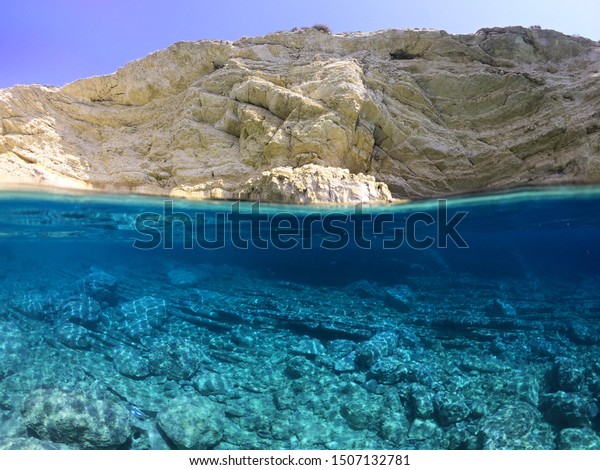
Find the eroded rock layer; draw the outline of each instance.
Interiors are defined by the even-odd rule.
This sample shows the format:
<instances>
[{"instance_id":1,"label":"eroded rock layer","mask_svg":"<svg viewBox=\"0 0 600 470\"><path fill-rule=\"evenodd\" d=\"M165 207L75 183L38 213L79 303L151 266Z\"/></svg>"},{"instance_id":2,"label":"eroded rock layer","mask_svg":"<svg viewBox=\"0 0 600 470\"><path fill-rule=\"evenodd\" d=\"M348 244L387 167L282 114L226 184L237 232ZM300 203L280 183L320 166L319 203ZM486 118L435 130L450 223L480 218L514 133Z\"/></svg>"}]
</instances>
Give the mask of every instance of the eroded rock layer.
<instances>
[{"instance_id":1,"label":"eroded rock layer","mask_svg":"<svg viewBox=\"0 0 600 470\"><path fill-rule=\"evenodd\" d=\"M32 85L0 90L0 182L176 195L198 198L256 198L298 202L352 202L358 193L370 200L388 200L387 185L394 197L415 198L527 184L600 181L600 44L548 30L512 27L485 29L471 35L452 35L436 30L386 30L373 33L328 34L312 29L229 42L210 41L182 42L126 65L114 74L83 79L60 88ZM349 170L353 177L343 178L347 185L329 184L327 178L311 178L307 191L316 197L297 196L296 173L282 174L276 167L298 168L310 164ZM274 191L265 171L273 171L291 179ZM319 175L336 175L338 170L324 168ZM376 181L353 178L360 173L374 177ZM315 173L314 166L298 173ZM262 180L268 186L255 189ZM372 184L376 191L363 189Z\"/></svg>"}]
</instances>

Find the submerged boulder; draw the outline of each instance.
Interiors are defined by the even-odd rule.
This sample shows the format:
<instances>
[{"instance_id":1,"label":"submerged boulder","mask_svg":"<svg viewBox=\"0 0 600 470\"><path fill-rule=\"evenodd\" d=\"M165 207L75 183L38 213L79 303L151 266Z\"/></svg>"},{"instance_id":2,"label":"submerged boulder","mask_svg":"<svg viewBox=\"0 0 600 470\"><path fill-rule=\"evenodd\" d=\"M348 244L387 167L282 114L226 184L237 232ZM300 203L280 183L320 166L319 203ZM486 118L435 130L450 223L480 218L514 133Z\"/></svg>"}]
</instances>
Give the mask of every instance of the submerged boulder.
<instances>
[{"instance_id":1,"label":"submerged boulder","mask_svg":"<svg viewBox=\"0 0 600 470\"><path fill-rule=\"evenodd\" d=\"M385 305L400 312L403 313L410 311L411 305L414 295L411 289L408 286L400 285L393 288L386 290L384 302L385 301Z\"/></svg>"},{"instance_id":2,"label":"submerged boulder","mask_svg":"<svg viewBox=\"0 0 600 470\"><path fill-rule=\"evenodd\" d=\"M64 345L72 349L89 349L92 344L92 339L88 331L83 327L79 325L70 323L66 323L56 327L54 331L56 338Z\"/></svg>"},{"instance_id":3,"label":"submerged boulder","mask_svg":"<svg viewBox=\"0 0 600 470\"><path fill-rule=\"evenodd\" d=\"M564 450L600 450L600 435L592 429L587 427L585 428L568 428L562 429L557 439L557 448Z\"/></svg>"},{"instance_id":4,"label":"submerged boulder","mask_svg":"<svg viewBox=\"0 0 600 470\"><path fill-rule=\"evenodd\" d=\"M554 449L554 435L549 425L543 422L540 412L532 406L523 402L503 405L497 411L482 418L477 435L477 448L488 450L521 450Z\"/></svg>"},{"instance_id":5,"label":"submerged boulder","mask_svg":"<svg viewBox=\"0 0 600 470\"><path fill-rule=\"evenodd\" d=\"M121 306L121 318L120 327L125 334L134 340L139 341L144 337L156 335L167 320L166 305L166 301L161 299L150 296L146 296L126 303Z\"/></svg>"},{"instance_id":6,"label":"submerged boulder","mask_svg":"<svg viewBox=\"0 0 600 470\"><path fill-rule=\"evenodd\" d=\"M110 396L99 397L87 390L37 389L28 395L23 404L21 412L27 429L34 435L40 439L59 443L67 444L84 449L114 449L124 444L130 438L132 431L127 408Z\"/></svg>"},{"instance_id":7,"label":"submerged boulder","mask_svg":"<svg viewBox=\"0 0 600 470\"><path fill-rule=\"evenodd\" d=\"M156 338L144 338L143 345L149 349L148 360L150 371L153 375L161 375L173 380L188 380L197 372L204 357L204 354L199 345L188 339L173 337L164 335Z\"/></svg>"},{"instance_id":8,"label":"submerged boulder","mask_svg":"<svg viewBox=\"0 0 600 470\"><path fill-rule=\"evenodd\" d=\"M341 405L340 412L341 415L352 429L359 430L370 428L374 428L378 425L382 415L382 410L379 404L367 396L367 394L357 394L346 401Z\"/></svg>"},{"instance_id":9,"label":"submerged boulder","mask_svg":"<svg viewBox=\"0 0 600 470\"><path fill-rule=\"evenodd\" d=\"M598 406L595 401L578 394L560 391L558 392L544 395L540 401L540 409L543 413L547 421L561 427L572 427L570 428L582 427L589 423L591 419L595 418L598 414Z\"/></svg>"},{"instance_id":10,"label":"submerged boulder","mask_svg":"<svg viewBox=\"0 0 600 470\"><path fill-rule=\"evenodd\" d=\"M377 334L367 341L359 345L356 351L356 364L361 367L369 368L381 358L391 355L397 346L398 338L396 334L392 332L385 332Z\"/></svg>"},{"instance_id":11,"label":"submerged boulder","mask_svg":"<svg viewBox=\"0 0 600 470\"><path fill-rule=\"evenodd\" d=\"M99 302L105 302L112 305L116 302L117 296L117 285L118 287L117 279L113 276L102 271L97 270L85 277L82 281L82 289L85 294Z\"/></svg>"},{"instance_id":12,"label":"submerged boulder","mask_svg":"<svg viewBox=\"0 0 600 470\"><path fill-rule=\"evenodd\" d=\"M585 369L575 358L559 356L555 358L549 376L549 385L552 390L568 392L578 392L582 388L585 378Z\"/></svg>"},{"instance_id":13,"label":"submerged boulder","mask_svg":"<svg viewBox=\"0 0 600 470\"><path fill-rule=\"evenodd\" d=\"M14 310L27 317L33 319L52 323L61 305L61 301L54 295L36 291L32 291L17 295L11 300L11 305Z\"/></svg>"},{"instance_id":14,"label":"submerged boulder","mask_svg":"<svg viewBox=\"0 0 600 470\"><path fill-rule=\"evenodd\" d=\"M158 424L162 431L174 445L177 449L210 449L219 443L223 435L224 429L224 407L203 396L196 396L186 395L173 398L157 416Z\"/></svg>"},{"instance_id":15,"label":"submerged boulder","mask_svg":"<svg viewBox=\"0 0 600 470\"><path fill-rule=\"evenodd\" d=\"M150 375L150 365L148 359L137 350L133 348L121 345L113 350L112 355L113 363L116 370L121 374L127 377L135 379L142 379Z\"/></svg>"},{"instance_id":16,"label":"submerged boulder","mask_svg":"<svg viewBox=\"0 0 600 470\"><path fill-rule=\"evenodd\" d=\"M88 327L93 327L100 321L101 307L99 302L87 296L83 296L82 298L69 301L63 305L58 315L58 321L63 322L67 321Z\"/></svg>"}]
</instances>

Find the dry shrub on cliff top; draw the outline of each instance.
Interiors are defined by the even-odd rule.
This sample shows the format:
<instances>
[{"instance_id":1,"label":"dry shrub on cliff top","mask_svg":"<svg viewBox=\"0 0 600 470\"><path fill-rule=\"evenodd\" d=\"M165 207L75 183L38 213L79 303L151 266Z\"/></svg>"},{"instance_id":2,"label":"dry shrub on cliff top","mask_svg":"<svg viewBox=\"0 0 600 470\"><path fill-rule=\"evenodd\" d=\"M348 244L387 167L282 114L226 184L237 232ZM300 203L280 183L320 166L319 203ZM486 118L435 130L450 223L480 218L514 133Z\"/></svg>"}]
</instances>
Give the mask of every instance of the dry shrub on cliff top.
<instances>
[{"instance_id":1,"label":"dry shrub on cliff top","mask_svg":"<svg viewBox=\"0 0 600 470\"><path fill-rule=\"evenodd\" d=\"M323 32L327 34L331 34L332 32L331 28L327 25L325 24L319 23L312 26L312 29Z\"/></svg>"},{"instance_id":2,"label":"dry shrub on cliff top","mask_svg":"<svg viewBox=\"0 0 600 470\"><path fill-rule=\"evenodd\" d=\"M328 25L319 23L314 25L310 27L305 26L298 28L300 27L294 27L289 31L293 32L302 31L304 32L307 31L311 29L319 31L328 34L332 34L332 30L331 29Z\"/></svg>"}]
</instances>

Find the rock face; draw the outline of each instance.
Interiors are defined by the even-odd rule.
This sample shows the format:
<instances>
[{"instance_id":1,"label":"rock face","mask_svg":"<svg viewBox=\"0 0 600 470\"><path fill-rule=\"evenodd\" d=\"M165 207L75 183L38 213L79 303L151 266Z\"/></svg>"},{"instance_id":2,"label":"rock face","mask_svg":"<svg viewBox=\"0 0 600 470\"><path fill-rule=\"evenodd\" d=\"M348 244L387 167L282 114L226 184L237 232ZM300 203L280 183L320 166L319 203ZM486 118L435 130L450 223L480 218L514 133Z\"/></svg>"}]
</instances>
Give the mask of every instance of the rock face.
<instances>
[{"instance_id":1,"label":"rock face","mask_svg":"<svg viewBox=\"0 0 600 470\"><path fill-rule=\"evenodd\" d=\"M243 199L258 200L265 200L271 202L299 204L319 203L324 201L334 203L353 203L375 201L392 201L392 196L386 184L376 182L374 177L361 174L350 174L349 170L312 164L308 164L299 168L285 167L277 167L272 170L263 172L260 177L250 179L243 187L240 195Z\"/></svg>"},{"instance_id":2,"label":"rock face","mask_svg":"<svg viewBox=\"0 0 600 470\"><path fill-rule=\"evenodd\" d=\"M395 197L415 198L527 184L600 181L600 47L598 42L535 28L512 27L483 29L472 35L452 35L436 30L386 30L373 33L329 34L312 29L229 42L210 41L182 42L126 65L113 74L79 80L60 88L32 85L0 90L0 182L107 190L119 190L199 198L245 198L291 202L349 202L359 199L388 200L387 186ZM341 181L339 169L348 169L350 173ZM376 181L353 176L359 173L372 176ZM316 166L324 167L315 178Z\"/></svg>"}]
</instances>

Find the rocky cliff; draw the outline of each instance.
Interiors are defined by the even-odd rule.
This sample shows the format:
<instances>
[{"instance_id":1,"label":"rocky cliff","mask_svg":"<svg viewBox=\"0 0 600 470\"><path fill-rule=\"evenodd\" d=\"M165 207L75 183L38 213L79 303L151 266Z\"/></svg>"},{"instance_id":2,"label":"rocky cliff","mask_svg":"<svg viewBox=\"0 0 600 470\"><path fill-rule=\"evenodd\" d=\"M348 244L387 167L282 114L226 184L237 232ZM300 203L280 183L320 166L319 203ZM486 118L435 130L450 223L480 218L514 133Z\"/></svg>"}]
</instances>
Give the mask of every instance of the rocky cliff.
<instances>
[{"instance_id":1,"label":"rocky cliff","mask_svg":"<svg viewBox=\"0 0 600 470\"><path fill-rule=\"evenodd\" d=\"M0 182L139 192L200 198L243 198L297 202L343 202L390 199L386 184L396 198L416 198L528 184L600 181L600 43L537 28L510 27L483 29L472 35L452 35L436 30L387 30L371 33L329 34L313 29L278 33L231 42L208 41L182 42L126 65L113 74L82 79L60 88L32 85L0 90Z\"/></svg>"}]
</instances>

